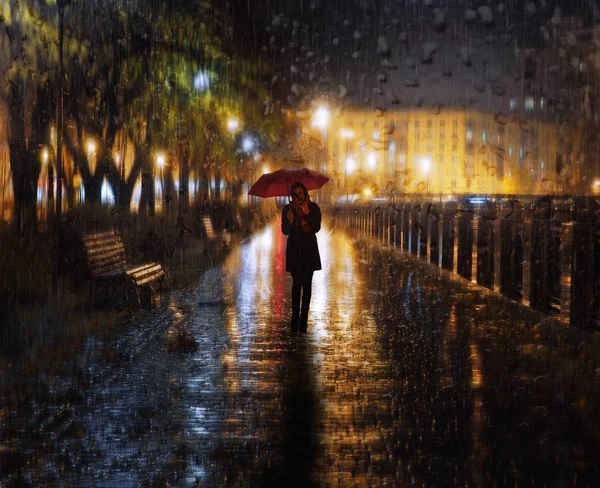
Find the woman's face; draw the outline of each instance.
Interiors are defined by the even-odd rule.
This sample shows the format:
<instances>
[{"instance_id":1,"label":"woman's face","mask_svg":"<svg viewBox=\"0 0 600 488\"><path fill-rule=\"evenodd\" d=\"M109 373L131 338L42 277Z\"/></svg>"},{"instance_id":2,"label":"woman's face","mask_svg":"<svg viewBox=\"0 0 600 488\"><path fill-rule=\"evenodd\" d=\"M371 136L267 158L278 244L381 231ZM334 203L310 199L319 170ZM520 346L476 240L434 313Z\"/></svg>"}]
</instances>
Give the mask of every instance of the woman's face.
<instances>
[{"instance_id":1,"label":"woman's face","mask_svg":"<svg viewBox=\"0 0 600 488\"><path fill-rule=\"evenodd\" d=\"M298 187L293 190L293 195L296 200L301 203L304 202L305 198L305 195L303 189L299 187Z\"/></svg>"}]
</instances>

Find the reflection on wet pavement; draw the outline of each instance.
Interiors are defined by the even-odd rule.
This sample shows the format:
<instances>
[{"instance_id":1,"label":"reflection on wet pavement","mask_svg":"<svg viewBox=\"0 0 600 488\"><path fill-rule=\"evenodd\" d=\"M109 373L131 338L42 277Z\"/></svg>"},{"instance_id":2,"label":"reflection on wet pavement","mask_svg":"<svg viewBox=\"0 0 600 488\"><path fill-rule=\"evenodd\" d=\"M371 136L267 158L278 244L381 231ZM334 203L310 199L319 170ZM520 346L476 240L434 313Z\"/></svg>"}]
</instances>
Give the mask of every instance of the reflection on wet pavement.
<instances>
[{"instance_id":1,"label":"reflection on wet pavement","mask_svg":"<svg viewBox=\"0 0 600 488\"><path fill-rule=\"evenodd\" d=\"M6 448L28 459L21 467L22 480L60 486L199 486L233 484L314 486L321 485L360 486L374 485L481 486L527 485L592 486L599 475L598 364L545 340L536 316L470 285L449 281L407 257L352 241L342 233L318 233L324 269L315 275L308 334L292 334L288 328L291 282L283 260L286 239L275 224L234 248L224 265L207 270L194 290L176 291L162 297L157 310L141 313L140 327L123 338L110 358L97 354L92 340L86 353L71 364L73 374L47 381L55 391L41 404L33 397L3 425ZM181 337L193 338L189 348L168 347Z\"/></svg>"}]
</instances>

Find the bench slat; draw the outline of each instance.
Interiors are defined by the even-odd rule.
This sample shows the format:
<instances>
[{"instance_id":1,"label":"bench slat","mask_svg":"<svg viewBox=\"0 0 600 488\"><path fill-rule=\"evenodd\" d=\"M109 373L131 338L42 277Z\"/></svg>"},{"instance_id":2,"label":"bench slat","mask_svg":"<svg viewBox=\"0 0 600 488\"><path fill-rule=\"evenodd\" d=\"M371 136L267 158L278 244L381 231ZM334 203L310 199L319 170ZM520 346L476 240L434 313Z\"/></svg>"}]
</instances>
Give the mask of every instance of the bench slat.
<instances>
[{"instance_id":1,"label":"bench slat","mask_svg":"<svg viewBox=\"0 0 600 488\"><path fill-rule=\"evenodd\" d=\"M142 269L138 269L129 271L126 273L136 281L149 275L156 274L162 272L162 266L159 264L152 264L148 266L146 266Z\"/></svg>"},{"instance_id":2,"label":"bench slat","mask_svg":"<svg viewBox=\"0 0 600 488\"><path fill-rule=\"evenodd\" d=\"M117 257L125 257L125 253L123 249L114 249L107 251L102 251L88 252L88 260L91 262L106 260Z\"/></svg>"},{"instance_id":3,"label":"bench slat","mask_svg":"<svg viewBox=\"0 0 600 488\"><path fill-rule=\"evenodd\" d=\"M142 286L142 285L160 278L160 277L164 276L164 271L161 269L158 273L154 274L143 279L134 280L137 286Z\"/></svg>"},{"instance_id":4,"label":"bench slat","mask_svg":"<svg viewBox=\"0 0 600 488\"><path fill-rule=\"evenodd\" d=\"M110 238L115 240L118 238L116 233L113 231L107 231L105 232L99 233L87 234L83 236L83 240L85 243L98 240L106 240Z\"/></svg>"}]
</instances>

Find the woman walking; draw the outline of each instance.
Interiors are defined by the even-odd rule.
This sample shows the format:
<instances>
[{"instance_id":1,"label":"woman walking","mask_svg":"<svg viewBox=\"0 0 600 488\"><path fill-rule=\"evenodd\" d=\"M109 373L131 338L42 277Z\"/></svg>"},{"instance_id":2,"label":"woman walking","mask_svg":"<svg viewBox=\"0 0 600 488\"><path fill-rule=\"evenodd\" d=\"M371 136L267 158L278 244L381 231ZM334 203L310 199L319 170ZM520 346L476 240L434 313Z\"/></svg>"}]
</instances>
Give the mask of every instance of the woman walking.
<instances>
[{"instance_id":1,"label":"woman walking","mask_svg":"<svg viewBox=\"0 0 600 488\"><path fill-rule=\"evenodd\" d=\"M286 250L286 271L290 272L293 280L292 293L292 304L291 331L306 332L312 291L312 279L314 271L322 269L316 234L321 229L321 211L318 205L311 201L306 187L301 183L297 181L292 184L291 193L292 201L283 208L281 229L283 234L288 236Z\"/></svg>"}]
</instances>

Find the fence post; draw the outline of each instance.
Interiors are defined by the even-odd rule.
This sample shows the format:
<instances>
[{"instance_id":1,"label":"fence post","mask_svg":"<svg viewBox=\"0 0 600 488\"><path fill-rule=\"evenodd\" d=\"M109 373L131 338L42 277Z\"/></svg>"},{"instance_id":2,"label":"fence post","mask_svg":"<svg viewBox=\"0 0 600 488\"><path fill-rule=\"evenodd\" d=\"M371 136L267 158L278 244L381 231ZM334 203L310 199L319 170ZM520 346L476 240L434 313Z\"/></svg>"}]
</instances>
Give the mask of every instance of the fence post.
<instances>
[{"instance_id":1,"label":"fence post","mask_svg":"<svg viewBox=\"0 0 600 488\"><path fill-rule=\"evenodd\" d=\"M572 226L570 266L571 275L570 284L570 298L569 302L570 308L569 318L570 324L587 329L593 327L594 321L594 277L593 273L594 265L593 235L596 213L599 209L600 205L596 200L585 197L575 197L571 210ZM563 270L568 271L569 263L563 263ZM564 286L568 284L566 278L564 281ZM563 242L562 251L566 247Z\"/></svg>"},{"instance_id":2,"label":"fence post","mask_svg":"<svg viewBox=\"0 0 600 488\"><path fill-rule=\"evenodd\" d=\"M419 251L420 257L426 260L427 258L428 239L429 227L429 219L430 215L431 203L430 202L426 202L421 205L420 226Z\"/></svg>"},{"instance_id":3,"label":"fence post","mask_svg":"<svg viewBox=\"0 0 600 488\"><path fill-rule=\"evenodd\" d=\"M411 254L418 255L419 237L421 231L420 212L421 208L419 203L413 203L411 210L411 225L410 246L410 250Z\"/></svg>"},{"instance_id":4,"label":"fence post","mask_svg":"<svg viewBox=\"0 0 600 488\"><path fill-rule=\"evenodd\" d=\"M402 223L403 245L403 251L408 253L410 248L410 215L411 203L405 203L402 207Z\"/></svg>"},{"instance_id":5,"label":"fence post","mask_svg":"<svg viewBox=\"0 0 600 488\"><path fill-rule=\"evenodd\" d=\"M474 207L468 200L464 200L459 206L458 215L458 257L457 270L459 275L466 279L470 280L472 276L473 242L473 229Z\"/></svg>"},{"instance_id":6,"label":"fence post","mask_svg":"<svg viewBox=\"0 0 600 488\"><path fill-rule=\"evenodd\" d=\"M493 289L495 272L494 267L495 245L494 238L494 223L497 218L497 206L492 202L486 199L479 207L477 233L477 283L487 288Z\"/></svg>"},{"instance_id":7,"label":"fence post","mask_svg":"<svg viewBox=\"0 0 600 488\"><path fill-rule=\"evenodd\" d=\"M449 201L444 204L443 216L442 217L442 268L453 272L454 266L455 227L455 219L458 208L457 202Z\"/></svg>"},{"instance_id":8,"label":"fence post","mask_svg":"<svg viewBox=\"0 0 600 488\"><path fill-rule=\"evenodd\" d=\"M441 220L440 215L440 208L436 203L431 206L429 217L429 233L430 237L429 242L429 251L430 263L439 266L440 256L440 224Z\"/></svg>"},{"instance_id":9,"label":"fence post","mask_svg":"<svg viewBox=\"0 0 600 488\"><path fill-rule=\"evenodd\" d=\"M503 295L513 299L521 299L523 286L523 233L524 229L523 210L523 205L517 200L509 200L503 204L503 216L501 222L501 247L500 290Z\"/></svg>"},{"instance_id":10,"label":"fence post","mask_svg":"<svg viewBox=\"0 0 600 488\"><path fill-rule=\"evenodd\" d=\"M549 312L549 295L547 274L548 264L548 236L550 228L551 206L551 199L548 197L542 197L535 200L531 207L532 212L531 223L531 244L530 267L530 306L535 309L547 313Z\"/></svg>"}]
</instances>

